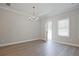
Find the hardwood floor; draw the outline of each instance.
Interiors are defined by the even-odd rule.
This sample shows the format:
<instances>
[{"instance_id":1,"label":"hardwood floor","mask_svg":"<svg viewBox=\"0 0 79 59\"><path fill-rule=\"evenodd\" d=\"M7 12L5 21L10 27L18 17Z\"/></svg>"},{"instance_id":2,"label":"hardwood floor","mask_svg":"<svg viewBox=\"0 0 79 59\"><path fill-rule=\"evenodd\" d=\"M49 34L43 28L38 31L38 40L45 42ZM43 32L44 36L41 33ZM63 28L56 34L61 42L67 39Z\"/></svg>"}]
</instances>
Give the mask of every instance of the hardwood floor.
<instances>
[{"instance_id":1,"label":"hardwood floor","mask_svg":"<svg viewBox=\"0 0 79 59\"><path fill-rule=\"evenodd\" d=\"M9 46L3 47L0 48L0 55L3 56L79 56L79 48L77 47L68 46L54 42L49 41L47 42L40 40L35 40L37 41L33 41L25 43L13 45Z\"/></svg>"}]
</instances>

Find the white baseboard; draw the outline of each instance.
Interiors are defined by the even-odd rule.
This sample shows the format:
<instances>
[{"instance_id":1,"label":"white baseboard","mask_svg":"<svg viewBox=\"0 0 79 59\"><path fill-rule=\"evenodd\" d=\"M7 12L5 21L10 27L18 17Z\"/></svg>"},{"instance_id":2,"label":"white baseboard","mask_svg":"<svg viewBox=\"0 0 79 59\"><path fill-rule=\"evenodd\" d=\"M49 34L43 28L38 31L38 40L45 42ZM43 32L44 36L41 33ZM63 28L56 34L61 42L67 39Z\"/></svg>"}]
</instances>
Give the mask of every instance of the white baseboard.
<instances>
[{"instance_id":1,"label":"white baseboard","mask_svg":"<svg viewBox=\"0 0 79 59\"><path fill-rule=\"evenodd\" d=\"M36 40L42 40L38 38L34 39L26 40L23 41L13 42L5 44L0 44L0 47L8 46L11 45L23 43Z\"/></svg>"},{"instance_id":2,"label":"white baseboard","mask_svg":"<svg viewBox=\"0 0 79 59\"><path fill-rule=\"evenodd\" d=\"M54 40L53 41L55 42L66 45L77 47L79 47L79 44L71 43L65 42ZM41 39L45 41L47 40L43 38L42 38Z\"/></svg>"},{"instance_id":3,"label":"white baseboard","mask_svg":"<svg viewBox=\"0 0 79 59\"><path fill-rule=\"evenodd\" d=\"M53 40L56 42L62 44L68 45L76 47L79 47L79 45L77 44L65 42L60 42L62 41Z\"/></svg>"},{"instance_id":4,"label":"white baseboard","mask_svg":"<svg viewBox=\"0 0 79 59\"><path fill-rule=\"evenodd\" d=\"M15 42L13 42L5 44L0 44L0 47L8 46L11 45L23 43L36 40L42 40L47 41L43 38L37 38L35 39L27 40ZM66 42L56 41L58 40L52 40L55 42L62 44L68 45L72 46L79 47L79 45L77 44L70 43Z\"/></svg>"}]
</instances>

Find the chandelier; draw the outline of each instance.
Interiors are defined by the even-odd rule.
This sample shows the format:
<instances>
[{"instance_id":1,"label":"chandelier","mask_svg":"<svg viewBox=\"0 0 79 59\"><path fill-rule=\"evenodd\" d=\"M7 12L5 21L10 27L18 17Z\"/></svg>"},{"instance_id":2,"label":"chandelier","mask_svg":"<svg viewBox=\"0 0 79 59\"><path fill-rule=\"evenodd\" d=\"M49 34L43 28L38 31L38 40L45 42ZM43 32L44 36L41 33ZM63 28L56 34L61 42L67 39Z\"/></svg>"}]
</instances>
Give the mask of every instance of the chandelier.
<instances>
[{"instance_id":1,"label":"chandelier","mask_svg":"<svg viewBox=\"0 0 79 59\"><path fill-rule=\"evenodd\" d=\"M39 18L36 14L35 11L35 6L31 7L33 8L33 12L31 17L30 15L27 19L32 21L36 21L40 19Z\"/></svg>"}]
</instances>

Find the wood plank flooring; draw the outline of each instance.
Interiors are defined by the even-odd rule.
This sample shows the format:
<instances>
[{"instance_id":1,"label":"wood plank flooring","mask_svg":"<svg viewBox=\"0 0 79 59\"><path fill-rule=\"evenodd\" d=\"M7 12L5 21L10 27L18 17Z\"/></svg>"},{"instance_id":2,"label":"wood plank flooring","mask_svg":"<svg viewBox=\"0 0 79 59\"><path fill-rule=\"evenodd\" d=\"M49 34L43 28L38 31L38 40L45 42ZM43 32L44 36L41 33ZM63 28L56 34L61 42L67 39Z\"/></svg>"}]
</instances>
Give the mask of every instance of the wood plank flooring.
<instances>
[{"instance_id":1,"label":"wood plank flooring","mask_svg":"<svg viewBox=\"0 0 79 59\"><path fill-rule=\"evenodd\" d=\"M4 47L0 47L0 56L79 56L79 48L77 47L68 46L54 42L49 41L47 42L40 40L35 40L37 41L33 41L20 44L13 45Z\"/></svg>"}]
</instances>

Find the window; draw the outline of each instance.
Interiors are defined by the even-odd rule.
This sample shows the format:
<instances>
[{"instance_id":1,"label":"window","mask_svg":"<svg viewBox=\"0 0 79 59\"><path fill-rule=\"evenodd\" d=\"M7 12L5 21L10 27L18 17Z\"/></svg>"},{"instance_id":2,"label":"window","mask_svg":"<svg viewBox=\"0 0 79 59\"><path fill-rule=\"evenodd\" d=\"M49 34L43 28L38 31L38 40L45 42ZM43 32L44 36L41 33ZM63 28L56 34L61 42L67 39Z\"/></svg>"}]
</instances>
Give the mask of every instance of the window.
<instances>
[{"instance_id":1,"label":"window","mask_svg":"<svg viewBox=\"0 0 79 59\"><path fill-rule=\"evenodd\" d=\"M61 36L69 36L69 18L61 20L58 21L58 35Z\"/></svg>"}]
</instances>

